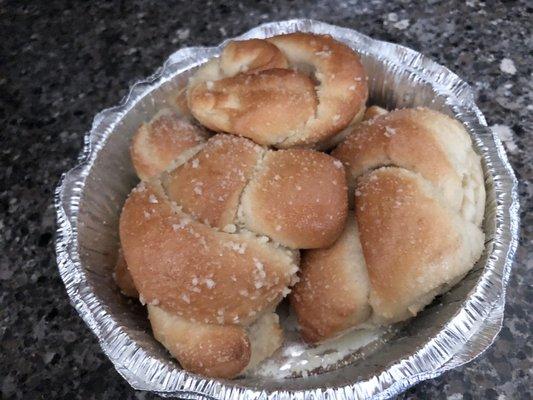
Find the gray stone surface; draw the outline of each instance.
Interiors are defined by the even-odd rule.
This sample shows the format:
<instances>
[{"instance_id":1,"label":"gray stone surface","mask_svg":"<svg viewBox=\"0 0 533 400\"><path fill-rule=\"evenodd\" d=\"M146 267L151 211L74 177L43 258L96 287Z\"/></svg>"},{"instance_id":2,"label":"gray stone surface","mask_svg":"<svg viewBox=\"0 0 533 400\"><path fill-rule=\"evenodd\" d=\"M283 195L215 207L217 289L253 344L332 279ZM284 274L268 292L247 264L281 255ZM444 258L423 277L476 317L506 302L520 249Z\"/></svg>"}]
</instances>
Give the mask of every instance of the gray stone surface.
<instances>
[{"instance_id":1,"label":"gray stone surface","mask_svg":"<svg viewBox=\"0 0 533 400\"><path fill-rule=\"evenodd\" d=\"M451 69L471 83L477 94L477 101L489 123L502 137L520 182L522 237L507 295L508 303L503 331L493 347L473 363L410 389L401 399L531 399L531 312L533 274L532 239L532 110L532 3L528 1L489 2L429 1L423 5L408 1L287 1L237 2L233 3L184 1L180 2L133 1L126 2L0 1L0 398L151 399L157 396L132 390L101 352L96 340L70 305L57 271L53 247L55 225L52 196L61 173L74 165L82 144L82 138L97 110L117 104L134 81L152 73L170 53L183 46L213 44L265 21L295 17L309 17L356 29L373 37L406 45L427 55Z\"/></svg>"}]
</instances>

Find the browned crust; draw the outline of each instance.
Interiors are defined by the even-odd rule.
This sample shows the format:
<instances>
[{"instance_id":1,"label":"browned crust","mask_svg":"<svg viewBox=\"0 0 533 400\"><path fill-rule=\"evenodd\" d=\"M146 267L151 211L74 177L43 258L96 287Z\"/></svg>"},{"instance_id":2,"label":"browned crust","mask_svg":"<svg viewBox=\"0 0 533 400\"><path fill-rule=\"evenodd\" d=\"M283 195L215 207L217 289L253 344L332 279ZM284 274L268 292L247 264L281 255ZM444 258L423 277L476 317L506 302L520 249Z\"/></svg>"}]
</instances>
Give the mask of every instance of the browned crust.
<instances>
[{"instance_id":1,"label":"browned crust","mask_svg":"<svg viewBox=\"0 0 533 400\"><path fill-rule=\"evenodd\" d=\"M456 121L443 114L427 109L398 109L363 123L355 125L350 136L332 152L332 156L342 161L346 168L349 188L352 196L357 178L370 170L383 166L398 166L419 173L439 190L439 196L454 209L463 211L466 207L467 197L471 197L474 204L468 205L474 211L464 211L466 218L480 224L483 216L485 194L482 173L479 163L479 158L473 151L469 137L464 128ZM473 196L466 192L469 187L473 192Z\"/></svg>"},{"instance_id":2,"label":"browned crust","mask_svg":"<svg viewBox=\"0 0 533 400\"><path fill-rule=\"evenodd\" d=\"M294 132L304 127L306 123L315 113L317 102L313 81L304 74L285 69L271 69L255 74L242 74L214 81L203 82L191 88L188 96L190 108L197 119L204 125L213 130L220 130L249 138L262 145L269 145L284 140L288 132Z\"/></svg>"},{"instance_id":3,"label":"browned crust","mask_svg":"<svg viewBox=\"0 0 533 400\"><path fill-rule=\"evenodd\" d=\"M210 128L248 137L259 143L285 148L296 146L310 146L322 148L337 133L353 121L356 115L362 115L368 94L366 75L358 55L350 48L328 36L305 33L295 33L276 36L266 39L232 43L226 47L219 60L211 60L193 77L188 89L188 104L193 115L204 125ZM285 59L297 72L284 68ZM313 78L319 86L314 86ZM304 74L313 75L312 79Z\"/></svg>"},{"instance_id":4,"label":"browned crust","mask_svg":"<svg viewBox=\"0 0 533 400\"><path fill-rule=\"evenodd\" d=\"M231 379L235 377L248 365L251 355L251 346L246 331L242 327L229 325L214 325L191 322L167 312L159 307L148 305L149 318L155 338L164 345L173 356L179 361L183 368L189 371L211 377Z\"/></svg>"},{"instance_id":5,"label":"browned crust","mask_svg":"<svg viewBox=\"0 0 533 400\"><path fill-rule=\"evenodd\" d=\"M401 320L413 315L434 298L435 293L420 304L425 295L465 274L479 257L483 248L483 233L473 224L464 220L455 212L441 203L434 188L419 175L401 168L382 168L366 174L357 184L356 216L360 230L361 243L371 284L370 301L376 320L389 323Z\"/></svg>"},{"instance_id":6,"label":"browned crust","mask_svg":"<svg viewBox=\"0 0 533 400\"><path fill-rule=\"evenodd\" d=\"M229 234L217 231L197 221L170 204L155 183L143 183L131 193L124 206L120 220L120 235L123 252L135 285L146 302L159 305L164 309L193 321L224 324L246 324L254 320L261 311L277 304L284 294L296 270L294 255L283 249L261 241L249 234Z\"/></svg>"},{"instance_id":7,"label":"browned crust","mask_svg":"<svg viewBox=\"0 0 533 400\"><path fill-rule=\"evenodd\" d=\"M340 238L328 249L310 250L303 252L301 265L300 280L294 287L290 299L296 313L302 336L307 342L318 342L336 335L347 329L365 321L370 315L370 308L368 303L369 289L369 283L354 215L352 213Z\"/></svg>"},{"instance_id":8,"label":"browned crust","mask_svg":"<svg viewBox=\"0 0 533 400\"><path fill-rule=\"evenodd\" d=\"M355 185L356 179L367 171L381 166L394 165L415 170L431 181L437 183L447 177L453 180L456 185L460 185L460 178L455 172L449 160L437 141L417 117L418 112L408 109L394 111L362 124L356 125L351 135L332 152L332 156L341 160L347 169L351 186Z\"/></svg>"},{"instance_id":9,"label":"browned crust","mask_svg":"<svg viewBox=\"0 0 533 400\"><path fill-rule=\"evenodd\" d=\"M164 110L156 115L149 123L142 124L133 138L130 150L132 161L137 174L141 180L146 180L156 176L172 165L172 162L185 152L193 149L205 141L207 137L207 133L202 129L188 122L176 114L169 110Z\"/></svg>"},{"instance_id":10,"label":"browned crust","mask_svg":"<svg viewBox=\"0 0 533 400\"><path fill-rule=\"evenodd\" d=\"M189 213L197 219L222 229L227 225L235 222L240 197L264 151L261 147L246 139L220 134L209 139L205 147L185 164L171 172L164 182L165 187L170 198L182 207L184 212Z\"/></svg>"},{"instance_id":11,"label":"browned crust","mask_svg":"<svg viewBox=\"0 0 533 400\"><path fill-rule=\"evenodd\" d=\"M328 35L316 35L307 33L298 32L289 34L276 36L266 39L277 46L288 59L291 65L309 64L315 68L315 77L320 83L317 89L319 105L314 119L308 122L304 130L297 134L289 137L278 146L285 148L293 146L312 145L316 147L321 147L321 143L325 141L348 125L365 105L368 95L367 79L365 71L356 52L347 46L337 41Z\"/></svg>"},{"instance_id":12,"label":"browned crust","mask_svg":"<svg viewBox=\"0 0 533 400\"><path fill-rule=\"evenodd\" d=\"M243 193L239 216L246 227L254 232L268 236L276 242L292 248L319 248L331 245L342 232L347 212L347 190L344 170L341 164L328 155L311 150L299 149L292 149L267 153L262 164Z\"/></svg>"}]
</instances>

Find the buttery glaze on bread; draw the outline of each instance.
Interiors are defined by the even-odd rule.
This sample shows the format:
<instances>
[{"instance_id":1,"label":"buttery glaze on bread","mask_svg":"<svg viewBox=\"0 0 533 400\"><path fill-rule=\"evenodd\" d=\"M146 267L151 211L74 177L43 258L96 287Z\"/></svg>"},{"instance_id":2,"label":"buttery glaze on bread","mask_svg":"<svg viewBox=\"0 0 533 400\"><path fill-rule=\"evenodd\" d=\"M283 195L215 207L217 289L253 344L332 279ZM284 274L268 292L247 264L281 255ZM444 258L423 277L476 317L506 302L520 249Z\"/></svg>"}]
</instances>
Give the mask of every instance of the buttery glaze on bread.
<instances>
[{"instance_id":1,"label":"buttery glaze on bread","mask_svg":"<svg viewBox=\"0 0 533 400\"><path fill-rule=\"evenodd\" d=\"M139 184L125 201L120 220L120 239L125 262L119 259L115 274L117 283L124 293L135 297L137 291L141 301L147 303L154 336L189 370L211 376L233 377L267 357L281 345L282 333L274 309L295 282L299 259L298 249L325 246L333 243L341 232L347 215L347 187L344 169L341 163L326 154L304 149L276 151L266 149L247 139L229 135L219 134L192 146L172 149L172 155L158 165L159 174ZM148 160L153 160L140 141L134 142L132 148ZM153 136L151 145L158 146L157 136ZM175 130L182 132L180 123L174 123ZM171 129L166 129L165 135L175 134ZM146 125L158 126L153 121Z\"/></svg>"},{"instance_id":2,"label":"buttery glaze on bread","mask_svg":"<svg viewBox=\"0 0 533 400\"><path fill-rule=\"evenodd\" d=\"M342 161L347 172L351 200L355 200L355 213L344 232L335 244L328 249L306 251L302 257L301 278L295 287L291 300L306 340L316 342L339 334L364 322L387 324L403 320L415 315L437 295L444 292L458 281L469 271L480 256L484 246L484 236L480 228L483 216L485 196L481 165L465 129L456 121L440 113L426 109L404 109L385 114L380 109L366 121L354 127L348 138L333 151L332 155ZM338 290L327 290L326 285L343 281ZM365 318L364 309L371 310ZM361 270L363 264L368 278ZM320 296L320 305L314 310Z\"/></svg>"},{"instance_id":3,"label":"buttery glaze on bread","mask_svg":"<svg viewBox=\"0 0 533 400\"><path fill-rule=\"evenodd\" d=\"M294 149L274 151L263 148L247 139L228 135L218 134L211 138L197 155L162 178L163 185L170 195L185 211L201 221L230 232L238 228L251 231L269 237L275 242L293 249L319 248L328 246L334 242L342 231L347 211L347 190L345 173L341 163L326 154L307 149Z\"/></svg>"},{"instance_id":4,"label":"buttery glaze on bread","mask_svg":"<svg viewBox=\"0 0 533 400\"><path fill-rule=\"evenodd\" d=\"M192 320L208 323L231 324L247 324L254 320L262 310L275 306L287 289L297 269L295 254L269 242L265 243L249 233L226 233L207 226L183 212L153 183L142 183L130 195L124 206L120 220L120 235L123 253L135 286L146 302L158 305L168 311Z\"/></svg>"},{"instance_id":5,"label":"buttery glaze on bread","mask_svg":"<svg viewBox=\"0 0 533 400\"><path fill-rule=\"evenodd\" d=\"M190 81L187 92L188 106L195 118L210 129L247 137L260 144L286 148L296 146L323 148L327 147L336 134L352 122L358 121L363 117L368 91L365 72L357 54L345 45L328 36L297 32L268 38L231 42L222 52L220 57L210 61L200 68Z\"/></svg>"}]
</instances>

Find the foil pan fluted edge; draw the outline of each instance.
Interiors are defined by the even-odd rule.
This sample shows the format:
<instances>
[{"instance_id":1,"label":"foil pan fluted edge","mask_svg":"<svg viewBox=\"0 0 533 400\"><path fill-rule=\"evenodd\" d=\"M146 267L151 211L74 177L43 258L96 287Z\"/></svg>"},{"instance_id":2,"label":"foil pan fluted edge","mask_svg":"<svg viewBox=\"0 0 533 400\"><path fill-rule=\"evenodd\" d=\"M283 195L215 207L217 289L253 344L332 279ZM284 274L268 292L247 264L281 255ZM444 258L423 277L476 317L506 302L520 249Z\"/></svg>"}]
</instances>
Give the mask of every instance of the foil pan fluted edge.
<instances>
[{"instance_id":1,"label":"foil pan fluted edge","mask_svg":"<svg viewBox=\"0 0 533 400\"><path fill-rule=\"evenodd\" d=\"M112 134L124 123L123 119L146 95L219 53L225 42L213 48L196 47L182 49L174 53L154 75L133 85L128 95L118 106L104 110L95 116L91 129L85 137L85 147L78 160L78 165L63 175L55 194L58 229L55 243L59 270L72 304L86 323L98 338L101 348L121 375L136 389L153 391L165 396L196 399L208 398L225 399L302 399L306 398L351 399L380 399L390 397L423 380L435 377L450 369L471 361L491 345L501 328L505 303L505 292L518 240L518 207L517 182L500 141L488 128L481 112L476 105L471 88L454 73L417 52L402 46L372 39L353 30L306 19L298 19L264 24L247 32L238 38L265 37L299 30L330 35L356 49L361 54L369 75L373 102L392 107L424 105L445 111L462 122L471 135L477 152L481 154L487 191L487 208L484 225L487 236L485 252L469 279L451 295L443 299L445 320L437 323L439 330L402 346L391 344L391 354L399 354L395 359L377 359L367 373L357 377L356 369L348 370L348 378L332 379L334 383L296 384L262 386L258 382L211 380L181 370L164 351L157 352L126 313L117 311L108 299L112 297L112 279L98 267L99 263L106 263L112 251L87 242L85 234L92 230L108 241L116 241L116 221L123 200L109 195L101 203L106 205L106 214L97 218L94 226L80 225L80 213L84 212L82 202L94 196L88 189L98 184L104 188L107 182L101 177L91 175L99 161L108 156L105 152ZM392 93L386 89L402 80L415 82L430 94L424 96L407 90ZM134 180L132 173L123 172L129 176L124 185L129 188ZM430 321L425 324L431 326L430 316L425 314L415 319ZM127 162L116 156L118 165ZM127 139L121 139L122 146L127 146ZM127 157L127 151L123 151L122 158Z\"/></svg>"}]
</instances>

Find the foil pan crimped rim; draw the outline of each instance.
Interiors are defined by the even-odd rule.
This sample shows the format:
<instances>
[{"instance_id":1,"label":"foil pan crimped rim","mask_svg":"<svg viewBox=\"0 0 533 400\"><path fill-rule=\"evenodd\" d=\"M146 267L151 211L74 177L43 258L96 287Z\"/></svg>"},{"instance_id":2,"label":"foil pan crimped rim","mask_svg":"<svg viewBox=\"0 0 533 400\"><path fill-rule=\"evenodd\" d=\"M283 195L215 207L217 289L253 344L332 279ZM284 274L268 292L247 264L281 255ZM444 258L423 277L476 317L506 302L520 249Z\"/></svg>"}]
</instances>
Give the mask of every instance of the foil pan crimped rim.
<instances>
[{"instance_id":1,"label":"foil pan crimped rim","mask_svg":"<svg viewBox=\"0 0 533 400\"><path fill-rule=\"evenodd\" d=\"M154 75L133 85L128 95L118 106L104 110L95 116L90 132L85 137L85 147L78 160L78 165L63 175L55 194L58 227L56 239L56 251L59 270L72 303L86 323L98 338L102 348L120 374L136 389L153 391L163 395L194 399L211 398L224 399L249 398L280 399L305 398L354 399L390 397L423 380L437 376L450 369L471 361L492 344L501 327L505 302L505 291L518 241L519 228L517 182L500 141L487 127L485 119L475 103L472 89L454 73L417 52L402 46L372 39L353 30L306 19L298 19L264 24L247 32L238 38L262 37L299 30L333 35L337 39L354 45L361 52L370 51L387 56L386 62L430 85L435 92L446 98L446 104L471 133L475 145L483 160L485 171L489 173L496 203L493 218L495 226L494 233L486 245L486 257L481 276L459 309L437 334L428 338L424 345L393 363L369 379L355 380L350 385L294 391L252 389L232 382L206 379L179 369L172 363L153 358L125 332L119 321L114 319L87 283L86 271L81 261L78 239L78 221L80 201L83 195L87 176L99 152L115 127L139 100L166 81L218 54L226 42L211 48L200 47L184 48L174 53Z\"/></svg>"}]
</instances>

